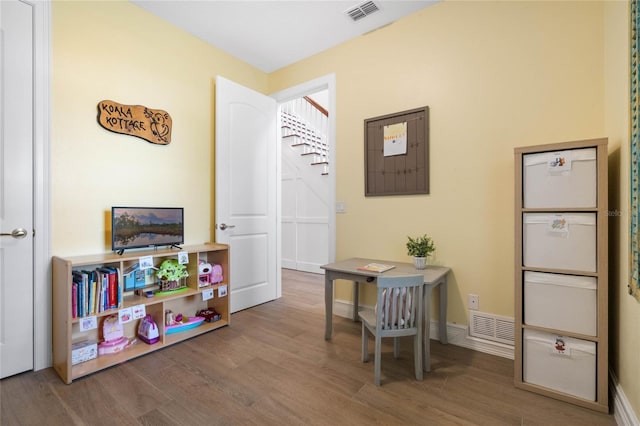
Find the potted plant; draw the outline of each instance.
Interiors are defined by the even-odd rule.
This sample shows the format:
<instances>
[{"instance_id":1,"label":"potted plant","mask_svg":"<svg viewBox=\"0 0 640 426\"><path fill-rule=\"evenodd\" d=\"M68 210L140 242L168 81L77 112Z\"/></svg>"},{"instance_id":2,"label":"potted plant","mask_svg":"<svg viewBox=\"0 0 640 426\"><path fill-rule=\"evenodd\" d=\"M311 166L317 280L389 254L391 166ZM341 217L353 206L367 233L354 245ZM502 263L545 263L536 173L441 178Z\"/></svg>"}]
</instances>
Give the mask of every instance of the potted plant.
<instances>
[{"instance_id":1,"label":"potted plant","mask_svg":"<svg viewBox=\"0 0 640 426\"><path fill-rule=\"evenodd\" d=\"M415 269L426 269L426 259L431 253L435 251L435 245L432 239L425 234L425 235L414 238L408 236L408 240L406 246L408 251L408 255L413 256Z\"/></svg>"}]
</instances>

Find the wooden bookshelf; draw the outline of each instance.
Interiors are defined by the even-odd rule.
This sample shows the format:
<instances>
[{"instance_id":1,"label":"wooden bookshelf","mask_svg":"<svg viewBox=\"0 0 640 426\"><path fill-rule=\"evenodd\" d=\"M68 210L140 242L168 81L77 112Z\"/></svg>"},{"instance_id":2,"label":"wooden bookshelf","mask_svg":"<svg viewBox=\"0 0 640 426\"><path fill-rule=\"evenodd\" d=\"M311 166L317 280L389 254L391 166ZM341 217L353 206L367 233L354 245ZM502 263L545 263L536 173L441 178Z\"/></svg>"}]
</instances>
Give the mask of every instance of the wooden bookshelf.
<instances>
[{"instance_id":1,"label":"wooden bookshelf","mask_svg":"<svg viewBox=\"0 0 640 426\"><path fill-rule=\"evenodd\" d=\"M149 353L230 324L230 303L229 247L223 244L204 244L176 249L137 251L126 252L122 255L112 253L72 257L52 257L53 311L53 367L64 382L69 384L74 380ZM83 270L109 266L122 271L138 262L140 257L152 255L154 267L158 267L165 259L177 259L179 251L189 253L187 290L148 298L133 291L123 291L122 306L117 309L109 309L94 315L97 321L98 327L87 331L80 331L80 322L84 318L72 318L72 275L74 270ZM72 365L72 345L77 342L88 341L101 342L101 329L103 320L122 309L140 305L144 305L147 314L151 314L159 330L160 339L157 343L150 345L137 338L137 330L140 319L124 324L124 335L133 342L130 346L114 354L100 355L95 359ZM220 320L213 322L204 322L195 328L167 335L165 333L165 314L167 310L187 316L195 316L196 312L207 307L214 308L221 316ZM222 265L224 282L199 287L198 272L199 261ZM213 290L214 297L205 301L202 292ZM219 297L219 288L226 286L226 295ZM154 289L153 283L149 288Z\"/></svg>"}]
</instances>

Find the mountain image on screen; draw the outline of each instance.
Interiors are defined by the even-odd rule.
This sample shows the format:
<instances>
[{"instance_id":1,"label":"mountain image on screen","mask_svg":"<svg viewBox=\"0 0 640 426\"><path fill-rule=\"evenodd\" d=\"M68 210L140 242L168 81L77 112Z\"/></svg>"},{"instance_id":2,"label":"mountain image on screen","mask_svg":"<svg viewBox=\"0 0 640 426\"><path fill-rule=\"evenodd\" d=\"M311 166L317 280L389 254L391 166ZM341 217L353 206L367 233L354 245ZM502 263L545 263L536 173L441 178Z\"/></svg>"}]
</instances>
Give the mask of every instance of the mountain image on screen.
<instances>
[{"instance_id":1,"label":"mountain image on screen","mask_svg":"<svg viewBox=\"0 0 640 426\"><path fill-rule=\"evenodd\" d=\"M126 249L154 246L172 246L183 243L184 237L184 231L183 208L150 207L112 207L112 250L119 251Z\"/></svg>"}]
</instances>

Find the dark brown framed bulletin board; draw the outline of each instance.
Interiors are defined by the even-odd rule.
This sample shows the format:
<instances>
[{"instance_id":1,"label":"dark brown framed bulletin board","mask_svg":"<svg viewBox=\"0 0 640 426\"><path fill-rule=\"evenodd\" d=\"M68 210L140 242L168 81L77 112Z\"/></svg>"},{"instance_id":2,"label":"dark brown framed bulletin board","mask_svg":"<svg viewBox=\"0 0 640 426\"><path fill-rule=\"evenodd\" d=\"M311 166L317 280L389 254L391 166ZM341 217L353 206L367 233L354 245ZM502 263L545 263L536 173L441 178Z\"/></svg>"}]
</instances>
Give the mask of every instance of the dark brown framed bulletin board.
<instances>
[{"instance_id":1,"label":"dark brown framed bulletin board","mask_svg":"<svg viewBox=\"0 0 640 426\"><path fill-rule=\"evenodd\" d=\"M372 118L364 120L365 164L365 196L405 195L418 194L429 194L429 106Z\"/></svg>"}]
</instances>

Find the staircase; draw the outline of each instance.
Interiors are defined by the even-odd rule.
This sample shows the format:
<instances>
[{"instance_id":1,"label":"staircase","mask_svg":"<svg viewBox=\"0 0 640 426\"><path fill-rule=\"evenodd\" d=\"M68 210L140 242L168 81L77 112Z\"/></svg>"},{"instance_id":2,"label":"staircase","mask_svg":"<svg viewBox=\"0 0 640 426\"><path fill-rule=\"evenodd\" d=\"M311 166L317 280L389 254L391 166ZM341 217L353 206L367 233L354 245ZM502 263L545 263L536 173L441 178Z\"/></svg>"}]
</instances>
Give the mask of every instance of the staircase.
<instances>
[{"instance_id":1,"label":"staircase","mask_svg":"<svg viewBox=\"0 0 640 426\"><path fill-rule=\"evenodd\" d=\"M322 176L328 175L329 166L329 147L327 140L328 112L309 98L296 99L282 105L281 114L282 141L292 148L298 151L304 162L311 167L317 168Z\"/></svg>"},{"instance_id":2,"label":"staircase","mask_svg":"<svg viewBox=\"0 0 640 426\"><path fill-rule=\"evenodd\" d=\"M281 191L282 195L281 236L282 242L281 251L282 267L313 273L324 273L320 266L329 262L329 236L330 186L333 180L328 176L329 170L329 147L327 142L328 126L328 112L311 99L300 98L281 105L280 111L282 140L281 167Z\"/></svg>"}]
</instances>

